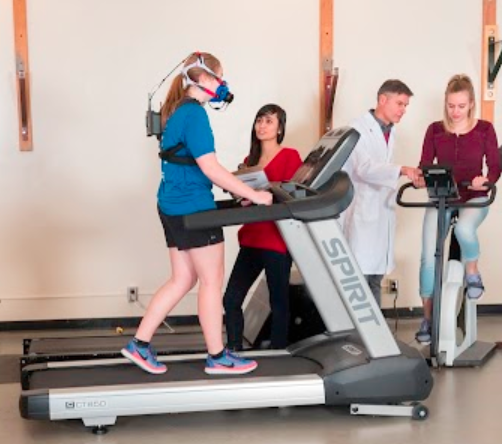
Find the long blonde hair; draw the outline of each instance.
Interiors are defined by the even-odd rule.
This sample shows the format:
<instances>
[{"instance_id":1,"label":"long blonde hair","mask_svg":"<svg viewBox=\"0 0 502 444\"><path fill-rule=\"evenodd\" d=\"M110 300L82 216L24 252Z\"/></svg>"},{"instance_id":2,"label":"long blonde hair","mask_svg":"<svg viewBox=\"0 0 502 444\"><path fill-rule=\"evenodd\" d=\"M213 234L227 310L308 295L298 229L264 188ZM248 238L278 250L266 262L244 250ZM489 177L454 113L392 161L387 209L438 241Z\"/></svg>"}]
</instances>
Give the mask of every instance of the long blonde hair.
<instances>
[{"instance_id":1,"label":"long blonde hair","mask_svg":"<svg viewBox=\"0 0 502 444\"><path fill-rule=\"evenodd\" d=\"M164 128L167 120L174 112L181 101L186 95L186 91L190 86L184 86L183 78L183 74L179 73L172 82L161 110L162 127ZM207 67L214 72L221 68L221 63L216 57L209 53L194 52L185 60L184 67L186 67L196 62L197 59L202 60ZM190 79L197 83L201 74L207 72L202 68L194 66L187 71L187 74Z\"/></svg>"},{"instance_id":2,"label":"long blonde hair","mask_svg":"<svg viewBox=\"0 0 502 444\"><path fill-rule=\"evenodd\" d=\"M476 110L476 101L474 89L472 81L470 77L464 74L457 74L450 79L445 90L443 118L443 125L448 132L453 132L452 123L448 115L448 108L447 103L449 94L453 93L464 92L464 91L468 93L470 102L468 116L470 127L472 127L474 123Z\"/></svg>"}]
</instances>

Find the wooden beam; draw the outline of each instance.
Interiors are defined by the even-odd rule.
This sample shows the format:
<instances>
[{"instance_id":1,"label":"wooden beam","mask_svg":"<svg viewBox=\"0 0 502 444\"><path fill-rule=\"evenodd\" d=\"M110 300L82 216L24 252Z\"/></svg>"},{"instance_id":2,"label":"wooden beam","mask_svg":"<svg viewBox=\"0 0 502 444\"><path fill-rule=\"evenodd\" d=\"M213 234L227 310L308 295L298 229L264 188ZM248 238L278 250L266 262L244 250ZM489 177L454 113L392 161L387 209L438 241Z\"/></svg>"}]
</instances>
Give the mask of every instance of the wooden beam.
<instances>
[{"instance_id":1,"label":"wooden beam","mask_svg":"<svg viewBox=\"0 0 502 444\"><path fill-rule=\"evenodd\" d=\"M483 0L483 16L482 39L481 93L481 118L489 121L493 123L494 119L495 103L495 86L488 83L488 43L490 37L497 38L496 15L496 6L497 0Z\"/></svg>"},{"instance_id":2,"label":"wooden beam","mask_svg":"<svg viewBox=\"0 0 502 444\"><path fill-rule=\"evenodd\" d=\"M33 150L30 92L29 62L28 57L27 13L26 0L13 0L14 24L15 40L16 74L16 80L18 104L19 135L20 151L29 151Z\"/></svg>"},{"instance_id":3,"label":"wooden beam","mask_svg":"<svg viewBox=\"0 0 502 444\"><path fill-rule=\"evenodd\" d=\"M333 14L334 10L333 3L334 0L320 0L320 69L319 90L320 94L319 131L321 136L331 129L332 121L332 114L333 102L337 84L338 77L338 73L333 66Z\"/></svg>"}]
</instances>

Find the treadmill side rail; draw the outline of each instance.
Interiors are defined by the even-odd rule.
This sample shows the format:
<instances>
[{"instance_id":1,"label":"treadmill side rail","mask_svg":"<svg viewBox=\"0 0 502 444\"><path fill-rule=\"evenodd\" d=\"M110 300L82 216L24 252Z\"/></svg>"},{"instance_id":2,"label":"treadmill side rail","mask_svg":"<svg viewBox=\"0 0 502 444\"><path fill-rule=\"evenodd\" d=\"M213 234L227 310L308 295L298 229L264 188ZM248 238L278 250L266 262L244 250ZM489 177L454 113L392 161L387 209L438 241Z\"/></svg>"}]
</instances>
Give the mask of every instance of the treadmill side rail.
<instances>
[{"instance_id":1,"label":"treadmill side rail","mask_svg":"<svg viewBox=\"0 0 502 444\"><path fill-rule=\"evenodd\" d=\"M154 383L139 385L90 387L83 389L59 389L49 390L50 420L81 419L93 424L99 423L98 418L112 418L122 416L224 410L303 405L317 405L325 403L324 383L320 376L313 374L277 378L265 377L250 378L245 380L227 379L212 380L210 385L205 381L185 383ZM32 394L28 391L22 393L22 398L27 397L31 398ZM31 419L47 419L40 416L25 416Z\"/></svg>"},{"instance_id":2,"label":"treadmill side rail","mask_svg":"<svg viewBox=\"0 0 502 444\"><path fill-rule=\"evenodd\" d=\"M83 423L86 427L101 428L109 426L115 425L117 418L118 417L111 416L109 417L90 417L82 418Z\"/></svg>"}]
</instances>

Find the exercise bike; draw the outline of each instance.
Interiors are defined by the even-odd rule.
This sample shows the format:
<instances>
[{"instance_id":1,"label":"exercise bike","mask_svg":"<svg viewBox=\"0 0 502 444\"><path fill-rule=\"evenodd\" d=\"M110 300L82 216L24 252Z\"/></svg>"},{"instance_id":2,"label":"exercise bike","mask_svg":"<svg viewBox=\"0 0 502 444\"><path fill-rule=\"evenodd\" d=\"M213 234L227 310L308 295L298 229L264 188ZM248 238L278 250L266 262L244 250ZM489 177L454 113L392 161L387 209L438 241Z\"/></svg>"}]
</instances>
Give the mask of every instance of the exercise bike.
<instances>
[{"instance_id":1,"label":"exercise bike","mask_svg":"<svg viewBox=\"0 0 502 444\"><path fill-rule=\"evenodd\" d=\"M453 178L451 166L434 165L422 167L429 199L427 202L405 202L402 198L406 189L413 187L412 183L405 184L398 191L397 204L403 207L437 208L438 212L436 248L435 257L435 276L433 294L433 309L430 351L430 362L432 366L463 367L477 367L483 365L496 349L496 343L477 341L477 301L467 297L465 283L465 267L461 261L459 247L455 248L455 239L452 233L452 246L447 264L444 271L444 252L445 242L451 227L455 224L459 208L485 208L494 202L497 188L492 184L485 184L489 190L489 196L486 202L460 202L458 188ZM451 222L449 227L444 223L447 211L452 210ZM461 186L469 186L463 182Z\"/></svg>"}]
</instances>

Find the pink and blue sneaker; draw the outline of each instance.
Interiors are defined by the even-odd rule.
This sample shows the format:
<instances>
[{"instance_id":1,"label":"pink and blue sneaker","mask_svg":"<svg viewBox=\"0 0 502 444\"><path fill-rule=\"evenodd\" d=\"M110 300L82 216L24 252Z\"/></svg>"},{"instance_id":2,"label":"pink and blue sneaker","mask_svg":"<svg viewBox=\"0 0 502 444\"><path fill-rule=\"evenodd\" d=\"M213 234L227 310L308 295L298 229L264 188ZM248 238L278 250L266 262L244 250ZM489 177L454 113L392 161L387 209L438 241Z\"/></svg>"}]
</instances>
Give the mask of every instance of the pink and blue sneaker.
<instances>
[{"instance_id":1,"label":"pink and blue sneaker","mask_svg":"<svg viewBox=\"0 0 502 444\"><path fill-rule=\"evenodd\" d=\"M243 358L236 354L231 352L227 349L224 349L221 357L215 358L210 355L207 357L205 369L205 373L212 375L221 375L232 374L239 375L249 373L256 369L258 365L256 361Z\"/></svg>"},{"instance_id":2,"label":"pink and blue sneaker","mask_svg":"<svg viewBox=\"0 0 502 444\"><path fill-rule=\"evenodd\" d=\"M147 372L154 374L164 374L167 370L167 366L157 360L156 354L151 345L143 347L138 344L132 339L121 351L121 354L135 364Z\"/></svg>"}]
</instances>

